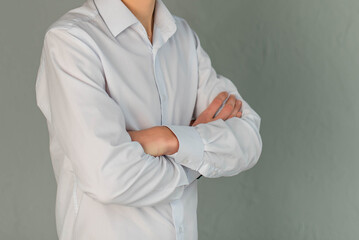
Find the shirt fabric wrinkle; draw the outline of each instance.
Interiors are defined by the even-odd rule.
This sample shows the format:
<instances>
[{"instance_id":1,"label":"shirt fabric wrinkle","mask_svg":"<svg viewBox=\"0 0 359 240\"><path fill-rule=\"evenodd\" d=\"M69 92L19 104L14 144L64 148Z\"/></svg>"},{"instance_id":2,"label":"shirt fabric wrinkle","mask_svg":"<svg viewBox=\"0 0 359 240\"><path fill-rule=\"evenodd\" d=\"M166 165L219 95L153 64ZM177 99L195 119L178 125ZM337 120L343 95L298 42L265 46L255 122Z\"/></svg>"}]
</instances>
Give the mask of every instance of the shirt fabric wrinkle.
<instances>
[{"instance_id":1,"label":"shirt fabric wrinkle","mask_svg":"<svg viewBox=\"0 0 359 240\"><path fill-rule=\"evenodd\" d=\"M46 31L36 82L36 99L37 105L45 117L49 133L50 155L57 184L56 203L56 229L60 240L118 239L147 240L198 240L197 221L197 179L201 176L213 178L235 175L254 166L258 160L262 150L262 142L259 132L261 118L241 96L232 81L215 71L208 55L202 47L197 34L183 18L172 14L161 0L156 0L154 19L153 44L148 40L145 28L121 0L86 0L81 6L70 10L50 25ZM127 131L144 129L155 126L167 126L176 136L180 146L176 153L155 157L145 153L140 143L132 140ZM191 120L196 119L220 91L235 93L242 101L242 117L189 126Z\"/></svg>"}]
</instances>

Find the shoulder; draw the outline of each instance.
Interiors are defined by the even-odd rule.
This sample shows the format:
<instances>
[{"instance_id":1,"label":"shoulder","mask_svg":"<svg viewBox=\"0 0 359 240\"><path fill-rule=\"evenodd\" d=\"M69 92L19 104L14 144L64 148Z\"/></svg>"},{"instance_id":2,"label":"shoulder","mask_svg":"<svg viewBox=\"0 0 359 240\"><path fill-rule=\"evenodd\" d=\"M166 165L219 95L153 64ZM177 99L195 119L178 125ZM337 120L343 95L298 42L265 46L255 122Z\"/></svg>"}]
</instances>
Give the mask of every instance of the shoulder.
<instances>
[{"instance_id":1,"label":"shoulder","mask_svg":"<svg viewBox=\"0 0 359 240\"><path fill-rule=\"evenodd\" d=\"M199 42L198 36L196 32L190 25L187 20L182 17L175 15L172 14L174 18L178 29L177 29L182 35L183 33L186 34L190 39L190 40L194 42L197 47L198 44L198 40Z\"/></svg>"},{"instance_id":2,"label":"shoulder","mask_svg":"<svg viewBox=\"0 0 359 240\"><path fill-rule=\"evenodd\" d=\"M188 32L186 33L192 34L193 30L189 24L187 20L182 17L172 14L172 15L175 20L175 22L177 26L178 30Z\"/></svg>"},{"instance_id":3,"label":"shoulder","mask_svg":"<svg viewBox=\"0 0 359 240\"><path fill-rule=\"evenodd\" d=\"M70 10L61 16L49 25L45 31L44 38L44 43L51 40L54 37L63 39L64 41L77 40L90 44L92 40L91 35L97 30L101 28L100 23L100 17L94 6L92 5L92 1L87 1L79 7Z\"/></svg>"}]
</instances>

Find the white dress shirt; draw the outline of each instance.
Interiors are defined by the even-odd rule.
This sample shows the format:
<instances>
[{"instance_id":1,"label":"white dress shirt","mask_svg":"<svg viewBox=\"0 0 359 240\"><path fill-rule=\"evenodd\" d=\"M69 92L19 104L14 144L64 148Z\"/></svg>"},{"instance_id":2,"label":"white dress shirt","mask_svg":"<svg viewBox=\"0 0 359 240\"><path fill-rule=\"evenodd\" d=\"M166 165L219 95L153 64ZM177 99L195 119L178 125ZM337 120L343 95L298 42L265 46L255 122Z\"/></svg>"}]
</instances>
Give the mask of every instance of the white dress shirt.
<instances>
[{"instance_id":1,"label":"white dress shirt","mask_svg":"<svg viewBox=\"0 0 359 240\"><path fill-rule=\"evenodd\" d=\"M183 18L171 14L161 0L156 0L154 20L153 45L149 40L142 24L121 0L87 0L82 6L70 10L48 27L45 35L40 64L36 81L36 103L46 118L49 135L50 154L57 183L56 214L57 232L60 240L198 240L197 223L197 177L217 178L223 176L233 176L254 166L259 159L262 149L262 140L259 132L261 118L241 96L232 81L216 73L207 54L201 46L197 35ZM132 140L127 130L140 130L155 126L168 126L179 139L179 151L173 154L155 157L145 153L140 143ZM198 117L221 91L226 91L242 100L242 116L189 126L191 120Z\"/></svg>"}]
</instances>

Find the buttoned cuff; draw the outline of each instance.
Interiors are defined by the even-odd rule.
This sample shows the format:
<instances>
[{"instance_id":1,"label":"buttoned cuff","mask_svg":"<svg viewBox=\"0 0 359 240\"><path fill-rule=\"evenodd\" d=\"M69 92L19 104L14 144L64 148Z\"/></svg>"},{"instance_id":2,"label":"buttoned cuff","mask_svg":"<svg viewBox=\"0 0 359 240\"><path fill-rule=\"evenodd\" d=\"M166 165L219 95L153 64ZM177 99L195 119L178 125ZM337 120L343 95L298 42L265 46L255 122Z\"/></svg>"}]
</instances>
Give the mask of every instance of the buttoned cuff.
<instances>
[{"instance_id":1,"label":"buttoned cuff","mask_svg":"<svg viewBox=\"0 0 359 240\"><path fill-rule=\"evenodd\" d=\"M197 171L201 165L203 160L204 148L204 143L200 135L196 129L192 126L176 125L163 125L170 129L176 136L178 140L179 144L179 148L177 152L166 156L173 158L176 162L193 170Z\"/></svg>"}]
</instances>

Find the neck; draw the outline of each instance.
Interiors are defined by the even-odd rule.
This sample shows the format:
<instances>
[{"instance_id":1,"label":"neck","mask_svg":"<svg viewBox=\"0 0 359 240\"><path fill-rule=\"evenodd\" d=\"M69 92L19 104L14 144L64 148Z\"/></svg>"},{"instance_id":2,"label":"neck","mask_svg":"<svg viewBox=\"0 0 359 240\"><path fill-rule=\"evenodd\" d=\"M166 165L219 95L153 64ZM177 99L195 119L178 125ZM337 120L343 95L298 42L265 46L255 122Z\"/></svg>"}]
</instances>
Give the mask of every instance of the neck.
<instances>
[{"instance_id":1,"label":"neck","mask_svg":"<svg viewBox=\"0 0 359 240\"><path fill-rule=\"evenodd\" d=\"M155 7L155 4L156 0L119 0L122 1L137 18L142 24L146 30L148 35L152 38L153 24L153 15Z\"/></svg>"}]
</instances>

